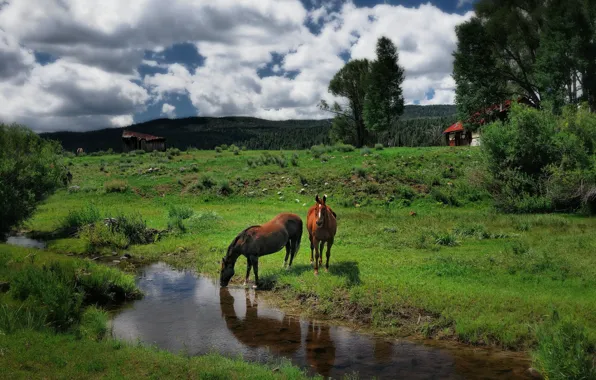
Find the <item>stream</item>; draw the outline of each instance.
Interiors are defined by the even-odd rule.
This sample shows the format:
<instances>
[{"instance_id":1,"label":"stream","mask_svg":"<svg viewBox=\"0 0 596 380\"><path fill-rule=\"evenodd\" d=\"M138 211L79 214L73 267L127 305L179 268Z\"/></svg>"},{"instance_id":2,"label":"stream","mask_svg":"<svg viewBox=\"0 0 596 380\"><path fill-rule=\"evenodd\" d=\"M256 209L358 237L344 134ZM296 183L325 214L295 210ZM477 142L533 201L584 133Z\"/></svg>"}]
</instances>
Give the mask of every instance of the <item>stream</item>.
<instances>
[{"instance_id":1,"label":"stream","mask_svg":"<svg viewBox=\"0 0 596 380\"><path fill-rule=\"evenodd\" d=\"M435 341L425 344L403 340L383 339L359 333L348 328L291 316L269 305L259 297L260 292L243 288L222 288L212 279L187 271L175 270L163 263L156 263L140 270L136 283L145 294L143 299L132 302L116 312L112 322L112 334L116 338L132 342L140 341L174 352L183 352L189 355L199 355L216 352L229 357L242 356L245 360L266 363L281 357L287 358L310 373L338 379L355 372L363 379L375 377L379 379L525 379L530 378L526 370L531 363L521 354Z\"/></svg>"}]
</instances>

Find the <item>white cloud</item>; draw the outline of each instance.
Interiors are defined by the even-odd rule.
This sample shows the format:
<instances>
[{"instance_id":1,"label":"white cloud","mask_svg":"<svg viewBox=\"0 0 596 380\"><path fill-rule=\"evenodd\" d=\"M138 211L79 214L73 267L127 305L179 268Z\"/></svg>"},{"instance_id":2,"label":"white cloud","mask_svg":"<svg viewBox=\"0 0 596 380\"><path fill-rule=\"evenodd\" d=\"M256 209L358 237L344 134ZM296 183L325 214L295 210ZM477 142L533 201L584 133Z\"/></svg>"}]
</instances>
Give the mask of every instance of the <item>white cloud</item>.
<instances>
[{"instance_id":1,"label":"white cloud","mask_svg":"<svg viewBox=\"0 0 596 380\"><path fill-rule=\"evenodd\" d=\"M471 4L475 1L473 0L458 0L457 7L457 8L461 8L462 7L466 4Z\"/></svg>"},{"instance_id":2,"label":"white cloud","mask_svg":"<svg viewBox=\"0 0 596 380\"><path fill-rule=\"evenodd\" d=\"M162 115L165 115L170 118L175 118L176 115L175 114L176 107L167 103L164 103L162 107Z\"/></svg>"},{"instance_id":3,"label":"white cloud","mask_svg":"<svg viewBox=\"0 0 596 380\"><path fill-rule=\"evenodd\" d=\"M36 130L83 129L131 124L133 115L148 105L164 101L166 95L187 94L200 115L244 115L273 119L330 117L316 108L320 99L335 100L327 91L328 82L344 63L340 55L347 54L353 58L374 58L376 39L382 35L389 37L398 45L401 65L407 70L403 88L407 104L419 99L422 104L453 103L452 54L456 41L454 26L472 17L471 11L465 15L447 14L431 4L410 8L382 4L372 7L359 8L349 1L313 1L313 8L307 11L299 0L175 0L167 3L160 0L103 1L81 0L10 0L0 11L0 118L30 123ZM204 59L204 65L191 70L187 62L167 63L145 58L145 51L161 52L174 43L192 42ZM34 49L59 57L55 62L43 66L35 62ZM138 69L142 65L168 71L139 77ZM260 78L256 72L270 66L271 76ZM314 35L307 27L308 23L319 25L321 30ZM169 104L162 104L162 114L173 114ZM273 53L283 57L280 62L272 62ZM425 97L431 88L435 94L431 100Z\"/></svg>"}]
</instances>

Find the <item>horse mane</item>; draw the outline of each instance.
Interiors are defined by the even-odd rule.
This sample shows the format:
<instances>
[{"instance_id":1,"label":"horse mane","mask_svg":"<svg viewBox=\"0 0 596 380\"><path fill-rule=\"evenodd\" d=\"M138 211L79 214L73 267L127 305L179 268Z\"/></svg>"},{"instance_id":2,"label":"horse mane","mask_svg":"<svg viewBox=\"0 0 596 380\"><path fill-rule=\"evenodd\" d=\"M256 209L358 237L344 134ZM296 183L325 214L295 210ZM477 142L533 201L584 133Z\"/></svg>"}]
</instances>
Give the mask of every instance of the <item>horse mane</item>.
<instances>
[{"instance_id":1,"label":"horse mane","mask_svg":"<svg viewBox=\"0 0 596 380\"><path fill-rule=\"evenodd\" d=\"M231 250L241 238L247 236L247 234L248 230L249 230L256 227L260 227L260 225L253 225L246 228L239 233L238 234L231 243L228 247L226 257L228 257Z\"/></svg>"}]
</instances>

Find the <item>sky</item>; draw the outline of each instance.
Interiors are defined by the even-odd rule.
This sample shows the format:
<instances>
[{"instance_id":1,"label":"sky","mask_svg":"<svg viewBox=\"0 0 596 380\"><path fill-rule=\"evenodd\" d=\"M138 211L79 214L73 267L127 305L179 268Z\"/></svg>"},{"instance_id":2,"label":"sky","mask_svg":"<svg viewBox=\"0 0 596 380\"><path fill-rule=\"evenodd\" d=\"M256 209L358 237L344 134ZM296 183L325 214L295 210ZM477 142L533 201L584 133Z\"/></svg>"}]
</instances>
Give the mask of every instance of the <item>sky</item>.
<instances>
[{"instance_id":1,"label":"sky","mask_svg":"<svg viewBox=\"0 0 596 380\"><path fill-rule=\"evenodd\" d=\"M330 79L349 59L374 58L376 41L381 35L390 38L398 48L400 65L405 68L405 79L402 86L406 104L453 104L455 85L452 76L453 51L456 45L455 26L473 17L472 0L251 0L101 0L0 0L0 122L25 124L38 133L62 130L83 131L112 127L120 127L158 118L176 118L194 116L250 116L274 120L327 118L331 116L316 107L320 100L337 101L327 90Z\"/></svg>"}]
</instances>

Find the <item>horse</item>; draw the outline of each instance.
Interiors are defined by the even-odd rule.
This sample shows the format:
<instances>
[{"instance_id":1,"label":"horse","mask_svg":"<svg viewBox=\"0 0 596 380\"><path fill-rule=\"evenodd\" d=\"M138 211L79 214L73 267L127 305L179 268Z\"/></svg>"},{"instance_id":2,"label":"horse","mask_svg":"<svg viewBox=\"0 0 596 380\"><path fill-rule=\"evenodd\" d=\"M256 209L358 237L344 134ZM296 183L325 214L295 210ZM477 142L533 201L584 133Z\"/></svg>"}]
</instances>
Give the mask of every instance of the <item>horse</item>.
<instances>
[{"instance_id":1,"label":"horse","mask_svg":"<svg viewBox=\"0 0 596 380\"><path fill-rule=\"evenodd\" d=\"M322 201L317 194L315 198L316 204L309 208L307 215L307 228L311 245L311 266L313 263L313 250L315 251L314 266L314 273L318 276L318 267L322 265L322 252L325 243L327 243L326 262L325 271L328 272L331 246L333 245L334 239L337 229L337 215L326 203L327 196L324 194Z\"/></svg>"},{"instance_id":2,"label":"horse","mask_svg":"<svg viewBox=\"0 0 596 380\"><path fill-rule=\"evenodd\" d=\"M226 255L221 259L220 282L221 287L226 287L234 274L234 267L238 257L243 254L247 259L247 270L244 285L248 282L251 266L254 270L255 282L254 288L258 288L258 258L262 256L271 254L280 251L285 245L286 249L286 254L283 266L285 267L290 256L288 270L291 266L294 258L299 249L303 228L303 224L302 220L298 215L289 213L280 213L265 224L251 226L245 229L237 235L228 247Z\"/></svg>"},{"instance_id":3,"label":"horse","mask_svg":"<svg viewBox=\"0 0 596 380\"><path fill-rule=\"evenodd\" d=\"M83 148L77 148L76 153L77 156L83 153L84 153L84 152Z\"/></svg>"}]
</instances>

